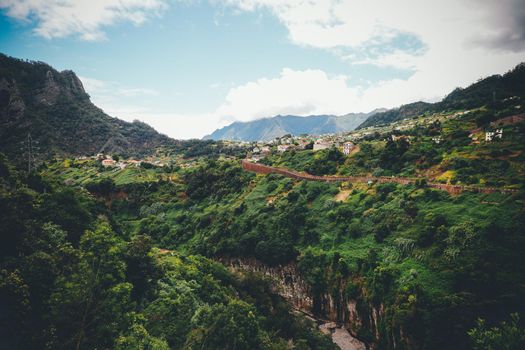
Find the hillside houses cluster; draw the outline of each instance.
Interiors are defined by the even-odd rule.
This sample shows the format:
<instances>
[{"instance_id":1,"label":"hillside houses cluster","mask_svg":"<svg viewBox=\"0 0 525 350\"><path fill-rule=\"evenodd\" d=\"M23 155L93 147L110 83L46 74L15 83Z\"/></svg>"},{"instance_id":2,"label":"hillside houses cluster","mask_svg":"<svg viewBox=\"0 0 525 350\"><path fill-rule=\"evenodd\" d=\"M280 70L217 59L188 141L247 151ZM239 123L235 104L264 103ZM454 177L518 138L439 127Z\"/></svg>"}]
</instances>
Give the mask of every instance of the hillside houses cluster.
<instances>
[{"instance_id":1,"label":"hillside houses cluster","mask_svg":"<svg viewBox=\"0 0 525 350\"><path fill-rule=\"evenodd\" d=\"M106 168L115 168L124 169L128 167L140 167L144 163L149 164L153 166L159 167L163 167L167 164L157 158L152 156L146 158L142 160L130 159L120 159L108 154L100 153L93 156L81 156L74 158L77 160L86 160L91 159L100 162L101 165Z\"/></svg>"},{"instance_id":2,"label":"hillside houses cluster","mask_svg":"<svg viewBox=\"0 0 525 350\"><path fill-rule=\"evenodd\" d=\"M142 161L140 160L131 159L123 160L116 160L110 155L98 154L98 155L94 157L94 158L98 159L105 168L117 168L124 169L129 166L139 167L142 163Z\"/></svg>"},{"instance_id":3,"label":"hillside houses cluster","mask_svg":"<svg viewBox=\"0 0 525 350\"><path fill-rule=\"evenodd\" d=\"M254 144L249 157L251 160L256 162L264 158L273 152L282 153L293 150L297 150L312 149L314 152L334 147L338 148L346 155L350 154L355 146L354 142L341 135L325 135L318 137L308 135L298 136L286 135L267 142L258 142Z\"/></svg>"}]
</instances>

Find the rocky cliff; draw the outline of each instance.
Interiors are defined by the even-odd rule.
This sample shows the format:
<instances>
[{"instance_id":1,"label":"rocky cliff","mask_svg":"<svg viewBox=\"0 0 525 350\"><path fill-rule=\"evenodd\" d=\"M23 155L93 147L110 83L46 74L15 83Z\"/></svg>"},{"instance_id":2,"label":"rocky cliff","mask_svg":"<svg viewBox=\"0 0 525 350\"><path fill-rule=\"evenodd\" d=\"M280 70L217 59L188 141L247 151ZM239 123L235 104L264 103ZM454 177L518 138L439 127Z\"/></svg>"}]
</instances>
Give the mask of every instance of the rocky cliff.
<instances>
[{"instance_id":1,"label":"rocky cliff","mask_svg":"<svg viewBox=\"0 0 525 350\"><path fill-rule=\"evenodd\" d=\"M374 304L361 298L350 298L345 295L344 290L345 280L338 281L340 288L332 288L332 292L315 293L301 275L295 263L281 266L271 267L261 263L254 259L226 259L222 262L236 271L246 271L259 273L271 279L276 292L282 296L296 309L311 316L319 321L328 322L334 322L343 327L354 337L364 342L369 349L375 349L387 344L389 348L396 348L399 342L403 342L403 348L411 349L410 339L404 338L402 330L398 330L394 333L387 333L385 325L386 319L385 308L383 304Z\"/></svg>"}]
</instances>

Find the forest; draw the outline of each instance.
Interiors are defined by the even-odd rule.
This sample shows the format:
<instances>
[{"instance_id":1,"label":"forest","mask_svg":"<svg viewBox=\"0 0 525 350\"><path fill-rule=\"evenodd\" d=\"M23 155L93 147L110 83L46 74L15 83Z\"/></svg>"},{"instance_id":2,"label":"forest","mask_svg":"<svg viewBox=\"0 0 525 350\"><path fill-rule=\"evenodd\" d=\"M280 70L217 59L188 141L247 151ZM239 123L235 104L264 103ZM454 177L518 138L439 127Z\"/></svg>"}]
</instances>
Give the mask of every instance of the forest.
<instances>
[{"instance_id":1,"label":"forest","mask_svg":"<svg viewBox=\"0 0 525 350\"><path fill-rule=\"evenodd\" d=\"M290 348L321 349L332 347L330 339L319 334L312 325L291 312L292 305L272 290L273 281L258 274L233 272L220 263L226 259L255 259L269 267L293 266L308 286L311 303L307 311L319 319L331 319L343 325L358 339L375 349L521 349L525 343L523 324L525 285L523 186L523 123L504 127L505 140L473 144L464 131L486 122L486 112L479 111L439 124L416 127L397 140L385 141L382 134L360 141L360 151L346 158L338 149L294 151L271 155L263 162L319 174L358 174L367 173L436 176L454 173L443 181L514 188L516 192L487 194L470 192L453 195L427 187L424 182L411 185L330 183L295 180L276 175L257 175L243 170L237 157L198 157L191 167L153 167L118 170L102 169L96 161L68 159L42 165L38 174L25 175L12 169L4 159L2 203L6 218L18 217L1 224L3 237L8 237L2 266L5 281L2 286L10 308L9 324L29 331L36 326L23 323L36 321L43 334L11 341L54 342L79 342L93 348L137 341L141 335L125 333L134 330L161 347L216 349ZM96 329L100 308L113 310L107 317L115 317L113 329ZM85 307L85 318L63 319L68 309ZM445 142L432 148L431 137L438 132Z\"/></svg>"}]
</instances>

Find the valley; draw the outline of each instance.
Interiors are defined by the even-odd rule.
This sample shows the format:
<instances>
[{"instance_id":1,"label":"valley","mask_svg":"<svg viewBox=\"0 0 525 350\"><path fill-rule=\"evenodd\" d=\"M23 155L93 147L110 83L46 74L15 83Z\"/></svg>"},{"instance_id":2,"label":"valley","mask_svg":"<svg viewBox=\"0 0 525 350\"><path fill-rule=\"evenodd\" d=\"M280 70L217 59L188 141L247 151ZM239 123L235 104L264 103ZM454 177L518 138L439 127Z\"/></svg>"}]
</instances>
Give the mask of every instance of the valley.
<instances>
[{"instance_id":1,"label":"valley","mask_svg":"<svg viewBox=\"0 0 525 350\"><path fill-rule=\"evenodd\" d=\"M42 63L2 58L1 83L2 136L0 160L0 310L0 347L18 349L258 349L271 350L346 349L519 349L524 343L525 285L525 211L525 67L522 63L510 72L453 92L439 103L411 105L367 116L365 124L355 130L303 135L287 134L254 141L210 140L172 140L140 122L128 123L108 116L91 103L72 72L59 72ZM30 133L43 152L23 143Z\"/></svg>"}]
</instances>

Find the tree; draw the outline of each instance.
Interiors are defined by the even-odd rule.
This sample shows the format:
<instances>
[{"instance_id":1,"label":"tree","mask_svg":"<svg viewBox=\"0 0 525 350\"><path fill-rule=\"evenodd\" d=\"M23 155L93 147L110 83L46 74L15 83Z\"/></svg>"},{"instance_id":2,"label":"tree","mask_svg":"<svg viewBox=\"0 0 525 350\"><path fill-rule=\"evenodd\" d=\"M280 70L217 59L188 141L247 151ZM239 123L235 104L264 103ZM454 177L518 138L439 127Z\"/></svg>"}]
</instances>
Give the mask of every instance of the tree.
<instances>
[{"instance_id":1,"label":"tree","mask_svg":"<svg viewBox=\"0 0 525 350\"><path fill-rule=\"evenodd\" d=\"M114 341L126 323L126 313L130 311L132 304L130 300L132 285L125 282L125 264L122 258L122 244L106 222L101 222L94 231L87 231L81 238L79 260L71 274L59 278L56 288L50 299L51 318L53 327L56 331L57 340L53 347L57 348L109 348L114 345Z\"/></svg>"},{"instance_id":2,"label":"tree","mask_svg":"<svg viewBox=\"0 0 525 350\"><path fill-rule=\"evenodd\" d=\"M190 334L186 344L187 348L218 350L250 350L261 349L261 344L263 340L263 333L256 317L254 307L240 300L232 300L227 305L217 304L210 307L205 306L201 308L195 318L194 325L194 329Z\"/></svg>"},{"instance_id":3,"label":"tree","mask_svg":"<svg viewBox=\"0 0 525 350\"><path fill-rule=\"evenodd\" d=\"M468 332L475 350L516 350L525 348L525 329L519 326L519 315L516 313L512 313L510 322L503 321L499 327L487 328L484 319L478 319L475 327Z\"/></svg>"}]
</instances>

